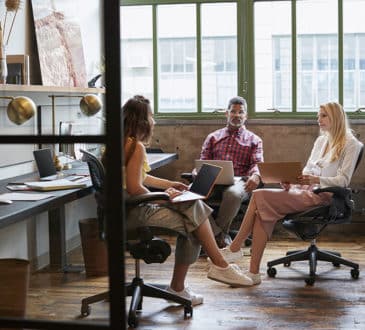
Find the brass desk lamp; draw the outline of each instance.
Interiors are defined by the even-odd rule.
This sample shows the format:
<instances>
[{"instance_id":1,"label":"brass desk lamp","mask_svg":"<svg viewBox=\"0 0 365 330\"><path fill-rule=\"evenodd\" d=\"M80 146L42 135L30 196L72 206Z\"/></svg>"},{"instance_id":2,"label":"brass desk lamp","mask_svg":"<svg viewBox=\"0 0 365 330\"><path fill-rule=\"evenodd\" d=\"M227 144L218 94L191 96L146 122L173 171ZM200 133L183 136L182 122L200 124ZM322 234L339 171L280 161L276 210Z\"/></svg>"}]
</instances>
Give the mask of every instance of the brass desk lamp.
<instances>
[{"instance_id":1,"label":"brass desk lamp","mask_svg":"<svg viewBox=\"0 0 365 330\"><path fill-rule=\"evenodd\" d=\"M56 134L55 129L56 129L55 116L55 98L81 98L79 105L81 112L86 116L90 117L94 115L100 111L102 107L102 101L97 95L93 94L88 94L84 95L48 95L51 99L52 113L52 134L54 135ZM55 145L53 147L54 162L57 170L68 169L70 168L70 165L64 166L61 163L56 154Z\"/></svg>"},{"instance_id":2,"label":"brass desk lamp","mask_svg":"<svg viewBox=\"0 0 365 330\"><path fill-rule=\"evenodd\" d=\"M36 111L36 106L34 102L30 98L23 96L12 97L8 96L0 96L0 99L11 99L7 106L7 115L10 121L18 125L22 125L25 122L33 117Z\"/></svg>"}]
</instances>

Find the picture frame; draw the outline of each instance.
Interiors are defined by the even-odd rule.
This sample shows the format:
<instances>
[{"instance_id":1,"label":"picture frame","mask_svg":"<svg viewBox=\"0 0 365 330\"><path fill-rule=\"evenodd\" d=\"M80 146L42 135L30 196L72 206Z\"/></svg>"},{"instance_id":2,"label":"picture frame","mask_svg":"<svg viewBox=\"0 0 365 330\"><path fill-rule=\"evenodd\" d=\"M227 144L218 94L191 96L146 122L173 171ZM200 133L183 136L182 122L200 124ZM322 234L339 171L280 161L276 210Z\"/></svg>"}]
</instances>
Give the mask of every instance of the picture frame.
<instances>
[{"instance_id":1,"label":"picture frame","mask_svg":"<svg viewBox=\"0 0 365 330\"><path fill-rule=\"evenodd\" d=\"M19 84L28 85L30 84L29 65L29 55L20 54L18 55L7 55L6 59L7 61L8 73L7 80L7 84Z\"/></svg>"}]
</instances>

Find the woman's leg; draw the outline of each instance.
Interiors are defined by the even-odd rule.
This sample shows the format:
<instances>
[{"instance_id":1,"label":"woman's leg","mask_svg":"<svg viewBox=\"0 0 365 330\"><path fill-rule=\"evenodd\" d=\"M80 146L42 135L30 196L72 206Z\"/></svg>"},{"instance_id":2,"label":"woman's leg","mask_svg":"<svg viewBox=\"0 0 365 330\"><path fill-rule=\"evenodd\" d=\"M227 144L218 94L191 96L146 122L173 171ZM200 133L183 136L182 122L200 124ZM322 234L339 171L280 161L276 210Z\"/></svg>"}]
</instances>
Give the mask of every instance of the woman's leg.
<instances>
[{"instance_id":1,"label":"woman's leg","mask_svg":"<svg viewBox=\"0 0 365 330\"><path fill-rule=\"evenodd\" d=\"M204 250L215 265L223 268L227 268L228 264L220 252L215 240L214 235L212 230L208 218L193 232L194 234L201 244Z\"/></svg>"},{"instance_id":2,"label":"woman's leg","mask_svg":"<svg viewBox=\"0 0 365 330\"><path fill-rule=\"evenodd\" d=\"M250 267L249 271L254 274L255 274L259 273L260 265L264 250L265 250L266 244L269 238L267 234L263 228L261 221L258 218L258 216L256 216L254 221L253 230L252 248L251 253Z\"/></svg>"},{"instance_id":3,"label":"woman's leg","mask_svg":"<svg viewBox=\"0 0 365 330\"><path fill-rule=\"evenodd\" d=\"M255 195L253 194L249 203L249 205L244 216L239 230L236 236L230 246L230 251L235 252L239 251L242 245L243 241L247 239L248 236L252 233L254 225L256 214L257 209L255 199Z\"/></svg>"}]
</instances>

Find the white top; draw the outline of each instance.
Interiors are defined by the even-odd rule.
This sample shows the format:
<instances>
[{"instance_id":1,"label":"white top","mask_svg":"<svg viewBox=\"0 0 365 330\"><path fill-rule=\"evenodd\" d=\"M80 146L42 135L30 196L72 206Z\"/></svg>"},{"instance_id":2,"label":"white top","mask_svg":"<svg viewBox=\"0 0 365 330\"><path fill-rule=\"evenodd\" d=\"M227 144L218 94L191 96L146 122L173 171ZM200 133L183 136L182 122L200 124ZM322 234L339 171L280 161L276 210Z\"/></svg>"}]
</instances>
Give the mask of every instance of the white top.
<instances>
[{"instance_id":1,"label":"white top","mask_svg":"<svg viewBox=\"0 0 365 330\"><path fill-rule=\"evenodd\" d=\"M308 174L320 176L320 186L321 188L333 186L347 187L350 183L351 179L362 145L352 134L348 134L345 146L340 156L336 161L330 162L332 152L331 150L323 156L328 140L327 135L322 135L317 138L312 149L311 154L303 171L304 174Z\"/></svg>"}]
</instances>

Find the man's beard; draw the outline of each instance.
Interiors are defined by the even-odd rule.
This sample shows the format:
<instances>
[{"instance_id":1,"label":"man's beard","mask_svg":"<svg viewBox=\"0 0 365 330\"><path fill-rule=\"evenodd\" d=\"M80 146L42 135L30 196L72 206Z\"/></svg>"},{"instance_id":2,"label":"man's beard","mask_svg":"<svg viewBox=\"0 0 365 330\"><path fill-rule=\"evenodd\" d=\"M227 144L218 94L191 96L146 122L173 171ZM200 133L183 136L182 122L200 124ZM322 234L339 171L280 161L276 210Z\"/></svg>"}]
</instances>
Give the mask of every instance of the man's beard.
<instances>
[{"instance_id":1,"label":"man's beard","mask_svg":"<svg viewBox=\"0 0 365 330\"><path fill-rule=\"evenodd\" d=\"M231 127L238 128L242 126L244 122L243 119L232 119L228 120L228 125Z\"/></svg>"}]
</instances>

